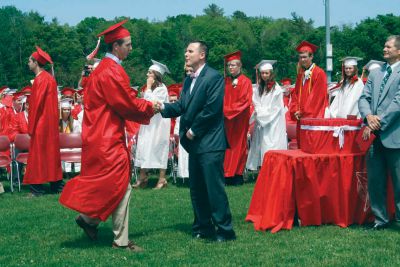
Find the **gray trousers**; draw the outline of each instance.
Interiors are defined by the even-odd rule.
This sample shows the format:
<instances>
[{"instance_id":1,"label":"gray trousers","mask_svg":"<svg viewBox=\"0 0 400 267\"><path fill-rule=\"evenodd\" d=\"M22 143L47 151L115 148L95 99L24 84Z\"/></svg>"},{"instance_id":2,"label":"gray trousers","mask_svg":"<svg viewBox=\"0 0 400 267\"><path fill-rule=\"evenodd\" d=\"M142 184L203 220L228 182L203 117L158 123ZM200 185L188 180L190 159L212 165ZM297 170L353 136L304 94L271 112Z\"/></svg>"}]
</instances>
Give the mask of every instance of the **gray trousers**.
<instances>
[{"instance_id":1,"label":"gray trousers","mask_svg":"<svg viewBox=\"0 0 400 267\"><path fill-rule=\"evenodd\" d=\"M368 186L368 191L370 199L372 212L375 216L375 223L380 224L389 223L389 217L387 211L387 175L390 174L393 186L396 214L396 220L400 222L400 149L392 149L384 147L379 137L377 137L369 150L367 158Z\"/></svg>"}]
</instances>

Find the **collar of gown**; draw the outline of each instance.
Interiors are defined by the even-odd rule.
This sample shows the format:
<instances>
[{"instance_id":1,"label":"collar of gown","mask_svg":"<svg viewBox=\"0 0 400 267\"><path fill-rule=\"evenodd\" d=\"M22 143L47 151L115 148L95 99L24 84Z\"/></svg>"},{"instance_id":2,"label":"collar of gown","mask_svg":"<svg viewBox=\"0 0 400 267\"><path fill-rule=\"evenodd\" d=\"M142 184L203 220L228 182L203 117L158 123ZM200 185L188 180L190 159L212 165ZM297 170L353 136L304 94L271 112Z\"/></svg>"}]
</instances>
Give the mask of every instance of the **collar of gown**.
<instances>
[{"instance_id":1,"label":"collar of gown","mask_svg":"<svg viewBox=\"0 0 400 267\"><path fill-rule=\"evenodd\" d=\"M122 60L121 60L117 57L114 55L110 53L106 53L105 57L107 57L113 60L118 64L120 65L122 64Z\"/></svg>"}]
</instances>

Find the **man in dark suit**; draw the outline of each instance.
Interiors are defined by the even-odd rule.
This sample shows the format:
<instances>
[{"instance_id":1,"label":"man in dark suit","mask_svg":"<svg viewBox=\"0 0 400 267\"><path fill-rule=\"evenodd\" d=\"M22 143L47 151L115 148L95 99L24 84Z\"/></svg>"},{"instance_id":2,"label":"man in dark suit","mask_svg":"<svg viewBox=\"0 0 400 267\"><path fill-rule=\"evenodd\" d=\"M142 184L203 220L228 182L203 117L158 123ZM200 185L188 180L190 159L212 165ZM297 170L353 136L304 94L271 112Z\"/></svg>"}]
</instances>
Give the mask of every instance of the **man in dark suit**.
<instances>
[{"instance_id":1,"label":"man in dark suit","mask_svg":"<svg viewBox=\"0 0 400 267\"><path fill-rule=\"evenodd\" d=\"M208 49L205 43L201 41L194 41L189 44L185 53L185 64L193 68L193 74L185 79L180 100L174 103L166 103L161 105L161 113L163 117L176 117L181 116L179 133L181 144L189 154L189 184L192 204L194 212L194 220L192 228L193 237L221 241L235 240L236 236L232 226L229 204L224 185L224 172L223 168L224 156L227 146L227 142L224 127L223 102L224 96L224 79L218 72L206 64Z\"/></svg>"},{"instance_id":2,"label":"man in dark suit","mask_svg":"<svg viewBox=\"0 0 400 267\"><path fill-rule=\"evenodd\" d=\"M362 117L368 126L364 132L364 137L368 138L372 130L377 136L369 150L367 159L368 187L372 211L375 216L375 223L372 229L379 230L386 228L389 223L389 217L387 213L386 203L387 173L390 173L392 180L395 199L396 217L397 221L400 222L400 35L388 36L383 51L383 55L387 63L380 68L373 70L369 76L362 95L359 101L359 109Z\"/></svg>"}]
</instances>

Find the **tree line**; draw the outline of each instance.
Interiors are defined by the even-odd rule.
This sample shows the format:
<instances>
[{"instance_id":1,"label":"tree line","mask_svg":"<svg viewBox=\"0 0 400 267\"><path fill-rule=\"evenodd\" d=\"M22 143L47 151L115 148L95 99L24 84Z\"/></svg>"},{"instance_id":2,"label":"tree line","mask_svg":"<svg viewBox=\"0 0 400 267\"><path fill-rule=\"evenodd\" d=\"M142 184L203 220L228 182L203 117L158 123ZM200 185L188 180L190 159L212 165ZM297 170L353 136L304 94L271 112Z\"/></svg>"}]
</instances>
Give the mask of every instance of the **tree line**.
<instances>
[{"instance_id":1,"label":"tree line","mask_svg":"<svg viewBox=\"0 0 400 267\"><path fill-rule=\"evenodd\" d=\"M172 73L166 77L165 84L181 82L183 78L184 50L189 40L200 39L206 41L210 48L208 63L223 73L224 67L223 56L236 50L242 50L243 72L255 81L254 66L262 59L274 59L278 61L275 67L277 79L288 77L294 79L296 75L297 55L295 48L303 39L320 46L313 59L320 67L325 68L325 27L315 27L312 20L306 20L294 13L290 19L286 18L274 19L268 16L250 17L240 11L236 11L230 16L225 16L222 8L212 4L203 10L204 14L199 16L181 15L169 17L164 21L153 21L131 18L124 26L131 32L133 49L132 53L123 63L133 85L144 85L146 78L146 73L152 59L165 63ZM7 85L12 88L20 88L28 84L33 77L27 66L27 59L38 45L50 54L54 62L55 74L58 84L76 88L85 62L85 58L95 47L97 40L96 35L111 25L126 18L121 16L109 21L103 18L87 17L74 26L59 23L56 18L48 22L37 12L23 12L12 6L2 6L0 12L0 85ZM339 80L341 71L340 58L347 56L355 56L363 58L359 68L371 59L382 60L382 50L386 37L400 32L400 17L392 14L385 14L363 20L354 25L331 26L331 41L333 48L334 71L331 80ZM107 49L103 41L99 53L102 57Z\"/></svg>"}]
</instances>

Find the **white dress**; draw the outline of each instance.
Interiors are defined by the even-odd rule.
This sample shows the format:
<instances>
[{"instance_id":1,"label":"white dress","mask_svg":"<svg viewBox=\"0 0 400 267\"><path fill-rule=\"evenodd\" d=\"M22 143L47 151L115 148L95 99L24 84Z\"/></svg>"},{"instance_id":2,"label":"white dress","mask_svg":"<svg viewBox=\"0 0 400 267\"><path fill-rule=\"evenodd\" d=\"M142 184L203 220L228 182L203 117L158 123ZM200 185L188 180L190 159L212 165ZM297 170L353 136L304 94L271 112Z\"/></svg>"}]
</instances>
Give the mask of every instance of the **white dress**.
<instances>
[{"instance_id":1,"label":"white dress","mask_svg":"<svg viewBox=\"0 0 400 267\"><path fill-rule=\"evenodd\" d=\"M141 125L139 130L134 165L137 167L142 168L167 169L169 148L170 126L171 122L169 118L163 118L159 112L151 118L149 125ZM166 86L163 84L153 90L145 90L143 98L150 101L156 100L164 103L168 103L168 92Z\"/></svg>"},{"instance_id":2,"label":"white dress","mask_svg":"<svg viewBox=\"0 0 400 267\"><path fill-rule=\"evenodd\" d=\"M360 119L360 113L358 107L358 101L362 93L364 86L364 84L359 77L358 80L353 84L349 83L345 85L343 89L341 88L337 90L337 94L331 104L330 107L325 110L325 118L347 118L347 115L355 115Z\"/></svg>"},{"instance_id":3,"label":"white dress","mask_svg":"<svg viewBox=\"0 0 400 267\"><path fill-rule=\"evenodd\" d=\"M281 88L278 84L275 84L275 89L268 93L264 93L260 98L258 91L258 88L254 88L253 93L253 99L254 111L250 119L250 123L255 120L254 132L251 140L248 158L246 164L246 168L250 170L257 170L262 164L265 153L270 150L282 150L287 149L287 139L285 115L286 109L284 108L283 97L283 92Z\"/></svg>"},{"instance_id":4,"label":"white dress","mask_svg":"<svg viewBox=\"0 0 400 267\"><path fill-rule=\"evenodd\" d=\"M179 142L178 153L178 169L177 176L183 178L188 178L189 176L188 166L189 164L189 156L188 152L184 149L180 143ZM179 136L180 117L176 117L176 122L174 130L174 134Z\"/></svg>"},{"instance_id":5,"label":"white dress","mask_svg":"<svg viewBox=\"0 0 400 267\"><path fill-rule=\"evenodd\" d=\"M62 167L63 171L67 173L72 172L80 172L81 168L81 163L76 163L64 162L63 160L62 165ZM73 120L73 128L72 133L81 133L82 129L82 125L81 127L83 115L83 109L78 115L78 120ZM77 152L81 151L81 148L74 148L72 149L61 149L61 151L73 151ZM63 129L65 129L66 125L63 121ZM81 119L79 122L79 115L81 115Z\"/></svg>"}]
</instances>

